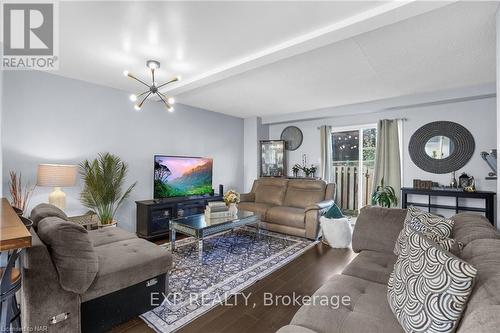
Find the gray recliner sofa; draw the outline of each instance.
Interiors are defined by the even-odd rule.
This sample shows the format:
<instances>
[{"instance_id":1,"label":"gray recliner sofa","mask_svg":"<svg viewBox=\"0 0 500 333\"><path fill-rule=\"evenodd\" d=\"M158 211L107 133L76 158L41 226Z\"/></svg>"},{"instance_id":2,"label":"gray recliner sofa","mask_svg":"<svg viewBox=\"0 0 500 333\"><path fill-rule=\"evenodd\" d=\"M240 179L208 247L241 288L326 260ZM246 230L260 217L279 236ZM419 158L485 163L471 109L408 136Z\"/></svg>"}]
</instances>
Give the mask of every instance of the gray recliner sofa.
<instances>
[{"instance_id":1,"label":"gray recliner sofa","mask_svg":"<svg viewBox=\"0 0 500 333\"><path fill-rule=\"evenodd\" d=\"M366 207L361 210L353 233L352 246L353 250L359 253L340 275L335 275L314 293L315 297L338 297L349 296L350 302L346 305L340 304L339 309L317 304L305 305L300 308L288 325L279 329L278 333L399 333L404 332L389 306L387 295L387 283L397 257L393 253L394 245L403 225L406 211L401 209L390 209L375 207ZM455 221L452 237L465 245L461 253L461 258L474 266L478 270L473 291L456 332L461 333L498 333L500 326L500 232L493 227L485 217L468 213L461 213L451 217Z\"/></svg>"},{"instance_id":2,"label":"gray recliner sofa","mask_svg":"<svg viewBox=\"0 0 500 333\"><path fill-rule=\"evenodd\" d=\"M51 332L103 332L113 326L130 319L151 309L151 292L160 297L167 292L168 273L172 263L171 254L166 250L118 227L111 227L90 231L73 222L67 221L66 215L56 207L46 204L41 204L33 209L31 216L35 226L31 229L32 239L32 246L26 250L23 260L23 275L21 304L23 329L28 330L41 330Z\"/></svg>"}]
</instances>

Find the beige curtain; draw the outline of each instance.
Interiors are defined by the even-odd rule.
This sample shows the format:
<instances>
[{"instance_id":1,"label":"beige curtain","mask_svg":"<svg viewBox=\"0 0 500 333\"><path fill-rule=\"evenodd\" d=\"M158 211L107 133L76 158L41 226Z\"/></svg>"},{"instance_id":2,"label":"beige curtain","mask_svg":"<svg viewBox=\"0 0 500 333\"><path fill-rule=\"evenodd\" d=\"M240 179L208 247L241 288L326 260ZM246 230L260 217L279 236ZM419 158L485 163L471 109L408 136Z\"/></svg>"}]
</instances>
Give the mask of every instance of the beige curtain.
<instances>
[{"instance_id":1,"label":"beige curtain","mask_svg":"<svg viewBox=\"0 0 500 333\"><path fill-rule=\"evenodd\" d=\"M331 126L324 125L320 127L321 152L321 160L320 158L321 163L320 167L321 171L321 178L327 182L332 182L332 136L331 132L332 130Z\"/></svg>"},{"instance_id":2,"label":"beige curtain","mask_svg":"<svg viewBox=\"0 0 500 333\"><path fill-rule=\"evenodd\" d=\"M389 185L393 187L399 199L400 198L401 182L401 164L400 149L399 145L398 120L391 120L385 119L378 122L377 133L375 167L373 181L373 190L381 183L382 177L384 180L384 184Z\"/></svg>"}]
</instances>

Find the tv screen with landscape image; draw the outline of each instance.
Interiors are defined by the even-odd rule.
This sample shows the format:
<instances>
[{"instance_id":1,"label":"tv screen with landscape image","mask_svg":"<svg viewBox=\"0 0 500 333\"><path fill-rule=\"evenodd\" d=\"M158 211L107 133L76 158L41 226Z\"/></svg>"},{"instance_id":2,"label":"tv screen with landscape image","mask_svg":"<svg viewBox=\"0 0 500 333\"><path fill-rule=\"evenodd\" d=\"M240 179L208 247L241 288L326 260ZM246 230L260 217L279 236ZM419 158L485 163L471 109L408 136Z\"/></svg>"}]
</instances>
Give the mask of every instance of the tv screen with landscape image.
<instances>
[{"instance_id":1,"label":"tv screen with landscape image","mask_svg":"<svg viewBox=\"0 0 500 333\"><path fill-rule=\"evenodd\" d=\"M209 158L169 156L164 156L156 155L154 163L154 199L174 197L200 195L210 194L212 190L212 172L213 160Z\"/></svg>"}]
</instances>

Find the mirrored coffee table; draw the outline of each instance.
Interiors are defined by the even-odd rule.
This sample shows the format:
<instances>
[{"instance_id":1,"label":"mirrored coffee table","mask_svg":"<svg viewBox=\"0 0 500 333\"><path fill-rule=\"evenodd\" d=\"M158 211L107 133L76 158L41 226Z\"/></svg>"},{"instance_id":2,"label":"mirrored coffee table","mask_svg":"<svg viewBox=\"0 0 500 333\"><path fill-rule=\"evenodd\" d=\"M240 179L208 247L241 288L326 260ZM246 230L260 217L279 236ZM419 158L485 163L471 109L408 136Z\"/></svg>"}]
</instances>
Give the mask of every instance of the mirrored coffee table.
<instances>
[{"instance_id":1,"label":"mirrored coffee table","mask_svg":"<svg viewBox=\"0 0 500 333\"><path fill-rule=\"evenodd\" d=\"M239 210L237 216L223 219L206 219L204 214L193 215L191 216L173 219L170 222L170 238L172 251L175 251L176 232L177 232L194 237L198 240L198 250L200 259L203 257L203 240L209 236L238 228L246 225L255 224L257 229L257 234L260 234L259 223L259 215L249 211Z\"/></svg>"}]
</instances>

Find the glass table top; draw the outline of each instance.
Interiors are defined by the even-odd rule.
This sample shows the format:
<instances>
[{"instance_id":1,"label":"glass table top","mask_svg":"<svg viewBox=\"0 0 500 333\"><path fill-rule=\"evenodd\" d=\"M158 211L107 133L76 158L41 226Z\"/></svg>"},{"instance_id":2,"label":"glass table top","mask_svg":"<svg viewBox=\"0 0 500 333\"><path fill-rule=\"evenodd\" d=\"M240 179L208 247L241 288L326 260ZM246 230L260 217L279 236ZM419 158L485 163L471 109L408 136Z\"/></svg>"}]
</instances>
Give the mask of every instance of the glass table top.
<instances>
[{"instance_id":1,"label":"glass table top","mask_svg":"<svg viewBox=\"0 0 500 333\"><path fill-rule=\"evenodd\" d=\"M256 214L250 211L238 210L237 217L220 218L206 219L204 214L199 214L180 218L172 219L172 223L182 225L196 230L208 228L217 225L221 225L225 224L230 225L235 222L241 221L247 219L250 224L255 221Z\"/></svg>"}]
</instances>

